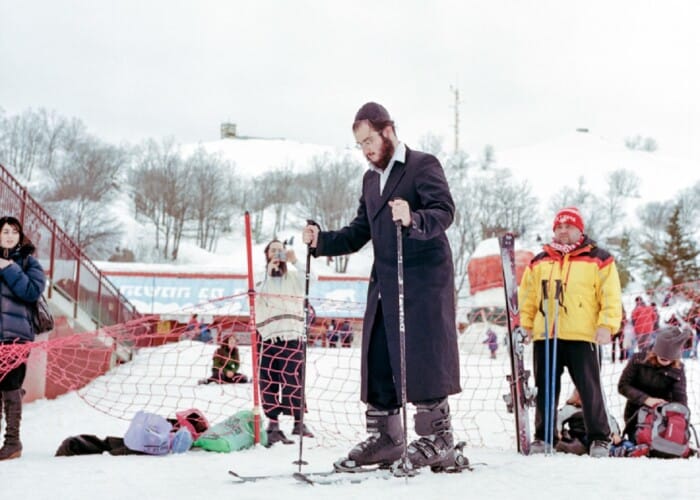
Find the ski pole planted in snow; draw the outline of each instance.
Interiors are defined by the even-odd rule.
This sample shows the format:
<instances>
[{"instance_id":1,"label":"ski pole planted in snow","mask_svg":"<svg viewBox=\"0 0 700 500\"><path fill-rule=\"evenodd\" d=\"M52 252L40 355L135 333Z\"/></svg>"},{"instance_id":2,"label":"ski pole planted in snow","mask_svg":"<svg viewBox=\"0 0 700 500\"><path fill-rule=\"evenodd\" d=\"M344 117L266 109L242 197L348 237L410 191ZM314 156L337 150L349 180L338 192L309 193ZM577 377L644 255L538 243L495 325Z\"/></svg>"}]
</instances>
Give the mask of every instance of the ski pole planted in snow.
<instances>
[{"instance_id":1,"label":"ski pole planted in snow","mask_svg":"<svg viewBox=\"0 0 700 500\"><path fill-rule=\"evenodd\" d=\"M402 227L401 220L395 221L396 227L397 251L398 302L399 306L399 337L400 359L401 397L403 420L403 448L401 462L401 471L408 476L410 467L408 462L407 451L407 404L406 375L405 332L404 299L403 247L402 242Z\"/></svg>"},{"instance_id":2,"label":"ski pole planted in snow","mask_svg":"<svg viewBox=\"0 0 700 500\"><path fill-rule=\"evenodd\" d=\"M545 401L544 410L544 447L546 455L552 452L553 437L552 434L552 426L550 420L551 415L550 406L554 395L550 393L551 385L551 379L552 371L550 366L549 325L548 281L543 279L541 283L542 293L542 302L544 321L544 341L545 373L545 393L544 397Z\"/></svg>"},{"instance_id":3,"label":"ski pole planted in snow","mask_svg":"<svg viewBox=\"0 0 700 500\"><path fill-rule=\"evenodd\" d=\"M552 344L552 357L550 375L550 406L546 409L549 413L549 435L553 441L555 425L556 400L557 368L558 335L559 321L559 309L563 302L563 294L562 281L556 278L555 283L554 314L554 318L552 328L553 335Z\"/></svg>"},{"instance_id":4,"label":"ski pole planted in snow","mask_svg":"<svg viewBox=\"0 0 700 500\"><path fill-rule=\"evenodd\" d=\"M298 460L293 463L299 466L299 472L301 472L301 466L309 464L303 458L303 440L305 432L304 422L305 406L306 356L307 358L307 346L309 326L309 316L310 312L309 303L309 290L310 276L311 254L310 244L308 244L306 249L305 278L305 288L303 301L304 315L304 323L303 332L301 340L302 357L301 370L301 388L300 415L298 424L299 426L299 455ZM321 228L314 220L307 220L307 225L314 225Z\"/></svg>"}]
</instances>

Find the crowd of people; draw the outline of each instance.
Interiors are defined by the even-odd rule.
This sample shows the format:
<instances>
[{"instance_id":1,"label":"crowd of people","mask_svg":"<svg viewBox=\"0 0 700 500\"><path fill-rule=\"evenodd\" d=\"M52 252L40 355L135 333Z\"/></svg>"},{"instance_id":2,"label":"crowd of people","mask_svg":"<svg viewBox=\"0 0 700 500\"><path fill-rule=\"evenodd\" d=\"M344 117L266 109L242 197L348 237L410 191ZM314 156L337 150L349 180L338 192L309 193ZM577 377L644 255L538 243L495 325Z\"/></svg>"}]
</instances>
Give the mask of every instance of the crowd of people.
<instances>
[{"instance_id":1,"label":"crowd of people","mask_svg":"<svg viewBox=\"0 0 700 500\"><path fill-rule=\"evenodd\" d=\"M364 466L389 466L406 457L403 467L443 469L454 468L457 458L448 397L461 392L452 252L446 233L455 216L455 206L442 166L435 156L411 149L398 138L394 121L382 105L369 101L358 110L351 125L354 137L367 162L355 218L342 228L326 230L311 222L302 230L303 241L312 257L346 255L372 243L374 256L359 344L361 359L360 397L365 406L367 438L356 444L336 466L349 470ZM614 256L586 234L584 218L576 207L564 207L553 216L552 237L526 267L519 289L521 324L533 349L533 373L537 391L532 454L544 453L551 449L602 458L626 443L624 450L635 449L637 416L642 408L672 403L687 405L683 351L700 333L700 320L690 326L673 316L662 327L657 306L638 296L628 318L623 306L620 283ZM303 418L307 404L304 391L305 339L316 315L308 301L309 269L300 270L295 251L276 238L264 248L265 270L255 286L256 327L260 357L257 372L269 445L292 443L280 426L281 416L292 418L292 435L315 437ZM30 307L44 290L45 275L17 218L0 218L0 344L34 341ZM246 383L251 379L240 372L241 360L235 335L217 336L194 314L185 329L184 338L219 343L212 360L212 375L200 383ZM5 435L0 460L20 457L22 449L19 433L26 362L21 362L0 380L0 415L5 421ZM627 400L621 430L608 412L601 382L601 347L612 343L612 360L627 363L619 380L619 391ZM355 338L350 320L329 318L324 325L323 345L333 348L353 346ZM409 443L399 413L409 404L415 405L414 428L417 438ZM565 367L577 390L556 414ZM496 333L490 330L484 342L494 360L499 345Z\"/></svg>"}]
</instances>

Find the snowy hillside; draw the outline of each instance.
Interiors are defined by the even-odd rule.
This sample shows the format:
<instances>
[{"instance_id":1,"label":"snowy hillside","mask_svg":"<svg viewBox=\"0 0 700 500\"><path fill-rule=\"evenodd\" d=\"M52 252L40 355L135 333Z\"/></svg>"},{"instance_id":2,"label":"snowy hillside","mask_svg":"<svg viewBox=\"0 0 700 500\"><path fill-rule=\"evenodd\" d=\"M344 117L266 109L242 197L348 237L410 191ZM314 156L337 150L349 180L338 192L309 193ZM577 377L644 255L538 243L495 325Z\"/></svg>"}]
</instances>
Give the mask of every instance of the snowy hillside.
<instances>
[{"instance_id":1,"label":"snowy hillside","mask_svg":"<svg viewBox=\"0 0 700 500\"><path fill-rule=\"evenodd\" d=\"M585 179L585 188L602 197L607 187L606 176L616 170L625 169L635 174L640 178L639 197L630 201L625 208L628 226L637 223L634 213L636 207L652 201L665 201L674 198L680 190L691 186L700 180L700 168L687 160L664 156L662 151L652 152L628 150L621 138L604 138L592 131L586 132L573 131L540 143L526 147L496 152L496 166L510 169L516 178L528 181L540 203L539 209L542 217L548 224L552 216L549 209L549 200L567 187L577 189L579 178Z\"/></svg>"},{"instance_id":2,"label":"snowy hillside","mask_svg":"<svg viewBox=\"0 0 700 500\"><path fill-rule=\"evenodd\" d=\"M338 150L332 147L312 144L307 144L285 139L245 138L227 138L213 141L183 145L181 151L184 157L191 155L197 148L202 147L208 154L217 154L233 163L237 174L246 177L254 177L271 170L286 168L298 172L307 170L310 160L316 156L327 154L339 154Z\"/></svg>"},{"instance_id":3,"label":"snowy hillside","mask_svg":"<svg viewBox=\"0 0 700 500\"><path fill-rule=\"evenodd\" d=\"M586 188L598 195L604 195L606 175L616 170L625 169L635 173L640 179L639 198L629 200L625 209L629 226L636 223L634 209L643 203L672 199L680 190L700 181L700 170L685 160L666 157L660 152L631 151L625 147L622 138L610 139L601 137L593 132L573 132L527 147L495 152L496 167L510 169L516 178L528 181L540 203L538 208L542 219L544 236L548 236L548 226L551 216L548 205L551 198L566 187L576 188L580 177L584 177ZM244 177L252 177L273 169L288 167L298 172L309 168L309 162L315 155L352 153L362 162L361 154L354 150L335 150L331 147L301 143L282 139L242 139L232 138L182 146L182 154L187 156L200 146L210 153L217 153L234 164L235 172ZM242 216L239 221L233 221L234 232L221 238L214 255L184 241L181 247L178 264L204 263L232 268L238 272L245 269L244 226ZM139 249L153 239L147 236L148 228L134 221L127 200L122 200L115 208L126 227L124 246ZM371 252L364 258L350 258L349 275L368 275ZM300 226L281 232L284 237L295 235L298 245ZM319 268L318 273L334 272L330 266ZM359 185L348 187L359 191ZM535 246L533 242L527 242L528 246ZM260 253L256 247L254 255Z\"/></svg>"}]
</instances>

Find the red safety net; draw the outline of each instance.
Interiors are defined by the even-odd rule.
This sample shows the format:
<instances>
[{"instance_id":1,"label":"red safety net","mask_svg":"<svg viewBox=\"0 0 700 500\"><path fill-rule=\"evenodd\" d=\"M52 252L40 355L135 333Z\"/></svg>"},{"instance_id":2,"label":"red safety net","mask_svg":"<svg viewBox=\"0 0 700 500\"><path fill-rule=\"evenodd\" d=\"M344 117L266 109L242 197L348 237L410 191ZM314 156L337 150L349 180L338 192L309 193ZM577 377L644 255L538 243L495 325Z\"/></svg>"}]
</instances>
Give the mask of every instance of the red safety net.
<instances>
[{"instance_id":1,"label":"red safety net","mask_svg":"<svg viewBox=\"0 0 700 500\"><path fill-rule=\"evenodd\" d=\"M258 353L259 367L252 366L253 350L260 347L251 336L247 316L239 316L240 295L200 305L191 311L178 311L181 322L156 316L145 317L95 331L23 344L0 345L0 378L29 357L45 362L46 395L50 397L74 389L86 403L105 413L129 421L139 409L173 418L178 411L197 407L212 424L254 405L253 387L259 384L263 406L276 404L281 412L279 420L281 428L289 433L300 408L302 391L295 370L299 362L300 350L289 349ZM354 313L347 318L315 317L309 329L306 355L305 422L315 434L315 444L335 445L340 441L351 443L364 436L364 405L360 401L361 318L365 304L318 299L311 294L310 301L319 310L340 309ZM469 307L466 303L457 310L456 327L460 352L462 393L450 397L452 421L457 436L473 446L514 447L512 415L508 414L502 396L508 392L506 377L510 366L505 345L505 319L502 307ZM700 283L691 283L676 287L652 290L623 297L629 319L637 296L641 295L647 304L656 302L660 326L677 321L692 334L684 352L690 409L696 424L700 424L700 376L698 369L696 336L699 329ZM617 383L624 364L620 359L620 348L628 353L635 349L633 330L629 322L612 345L602 347L602 374L609 410L621 423L624 400L617 392ZM249 380L213 380L215 364L225 367L236 357L223 351L232 335L236 340L240 363L235 373ZM211 334L211 340L199 328L186 324L189 314L195 311L213 318L207 326ZM493 359L486 341L489 328L497 334L498 346ZM572 387L566 373L563 377L562 400L571 392ZM266 378L261 384L262 362L268 363ZM300 298L274 297L279 303ZM271 377L280 379L282 384L270 382Z\"/></svg>"}]
</instances>

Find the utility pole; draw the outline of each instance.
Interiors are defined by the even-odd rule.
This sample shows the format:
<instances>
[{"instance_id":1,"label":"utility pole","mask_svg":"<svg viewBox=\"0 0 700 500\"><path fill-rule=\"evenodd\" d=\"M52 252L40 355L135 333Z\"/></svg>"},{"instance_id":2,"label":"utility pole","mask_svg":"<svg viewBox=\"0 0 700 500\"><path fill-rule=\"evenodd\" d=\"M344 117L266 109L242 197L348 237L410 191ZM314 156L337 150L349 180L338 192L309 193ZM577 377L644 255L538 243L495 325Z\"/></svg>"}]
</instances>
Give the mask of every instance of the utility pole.
<instances>
[{"instance_id":1,"label":"utility pole","mask_svg":"<svg viewBox=\"0 0 700 500\"><path fill-rule=\"evenodd\" d=\"M454 153L456 154L459 150L459 123L460 125L459 108L460 103L459 90L458 85L452 86L451 84L450 89L454 96L454 102L453 106L454 110Z\"/></svg>"}]
</instances>

